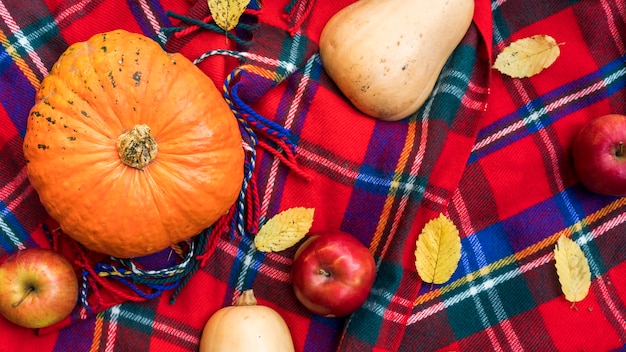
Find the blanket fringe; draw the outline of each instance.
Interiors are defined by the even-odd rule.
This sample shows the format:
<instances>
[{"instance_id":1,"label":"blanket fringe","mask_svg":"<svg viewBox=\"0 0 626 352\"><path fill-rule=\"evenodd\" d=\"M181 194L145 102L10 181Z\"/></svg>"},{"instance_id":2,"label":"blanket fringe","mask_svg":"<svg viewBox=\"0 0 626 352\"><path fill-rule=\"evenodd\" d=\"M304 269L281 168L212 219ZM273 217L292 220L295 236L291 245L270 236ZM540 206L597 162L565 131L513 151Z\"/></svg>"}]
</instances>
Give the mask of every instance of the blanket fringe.
<instances>
[{"instance_id":1,"label":"blanket fringe","mask_svg":"<svg viewBox=\"0 0 626 352\"><path fill-rule=\"evenodd\" d=\"M222 235L227 234L232 239L237 235L255 235L259 230L260 204L256 180L253 176L257 155L257 147L261 148L276 158L296 175L309 181L310 175L299 167L296 158L296 145L289 130L256 112L239 93L243 84L263 80L262 86L270 88L276 85L297 69L294 65L287 66L286 74L280 75L276 71L245 63L252 59L264 64L264 58L248 53L220 49L207 52L194 61L195 65L214 55L226 55L238 58L243 64L231 72L223 82L223 96L237 119L242 138L242 143L246 156L244 166L244 178L241 190L237 200L228 213L211 226L186 242L174 245L170 250L178 256L177 264L167 268L155 270L144 270L134 258L126 259L111 257L107 262L91 263L88 258L88 250L77 242L70 241L75 254L74 264L81 269L81 286L79 299L83 307L92 312L105 303L100 290L105 290L119 299L127 301L139 301L154 298L169 290L174 290L169 300L172 304L193 275L204 265L215 250ZM198 20L169 12L168 15L192 25L163 29L167 34L183 37L203 28L224 34L224 31L211 22L211 16ZM292 23L290 30L295 34L311 10L312 1L294 0L291 4L289 19ZM46 229L55 247L61 230L51 231ZM227 32L227 36L242 45L246 43L234 34ZM90 307L89 295L91 289L96 306ZM256 9L247 9L248 14L256 14ZM113 282L120 283L129 289L124 290ZM249 29L246 24L242 22L243 29Z\"/></svg>"},{"instance_id":2,"label":"blanket fringe","mask_svg":"<svg viewBox=\"0 0 626 352\"><path fill-rule=\"evenodd\" d=\"M209 15L202 19L198 19L185 16L176 13L171 10L167 12L168 16L189 24L184 26L163 28L161 30L168 38L172 36L176 38L181 38L196 32L201 29L223 34L229 39L234 41L239 45L247 45L250 43L234 33L230 31L226 31L218 26L214 23L212 15ZM250 24L242 21L237 24L238 29L250 32L256 27L256 24ZM257 16L259 12L258 10L250 9L246 9L243 14Z\"/></svg>"},{"instance_id":3,"label":"blanket fringe","mask_svg":"<svg viewBox=\"0 0 626 352\"><path fill-rule=\"evenodd\" d=\"M306 20L309 16L312 11L314 3L314 0L291 0L289 4L285 6L284 11L283 19L288 22L288 26L287 31L292 37L296 35L299 31Z\"/></svg>"}]
</instances>

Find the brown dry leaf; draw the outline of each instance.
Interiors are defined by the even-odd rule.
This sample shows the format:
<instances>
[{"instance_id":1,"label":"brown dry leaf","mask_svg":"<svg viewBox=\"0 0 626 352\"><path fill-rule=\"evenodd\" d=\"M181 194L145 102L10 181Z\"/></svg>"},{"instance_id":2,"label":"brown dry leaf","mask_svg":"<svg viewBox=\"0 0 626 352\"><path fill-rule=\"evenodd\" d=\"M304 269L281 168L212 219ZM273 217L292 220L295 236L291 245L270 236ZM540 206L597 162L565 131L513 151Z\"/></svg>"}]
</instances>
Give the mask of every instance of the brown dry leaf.
<instances>
[{"instance_id":1,"label":"brown dry leaf","mask_svg":"<svg viewBox=\"0 0 626 352\"><path fill-rule=\"evenodd\" d=\"M418 238L415 253L415 263L417 271L423 281L428 283L439 284L447 282L455 271L458 265L461 254L461 244L458 230L452 221L441 213L438 218L430 220L424 227Z\"/></svg>"},{"instance_id":2,"label":"brown dry leaf","mask_svg":"<svg viewBox=\"0 0 626 352\"><path fill-rule=\"evenodd\" d=\"M555 39L548 35L535 35L527 38L520 39L512 43L501 52L498 55L494 63L493 67L501 72L514 78L523 78L532 76L540 72L554 63L560 54L560 48Z\"/></svg>"},{"instance_id":3,"label":"brown dry leaf","mask_svg":"<svg viewBox=\"0 0 626 352\"><path fill-rule=\"evenodd\" d=\"M561 235L557 242L554 250L555 264L561 287L566 299L573 303L581 301L587 296L591 282L591 275L588 262L581 248L572 240L565 236Z\"/></svg>"},{"instance_id":4,"label":"brown dry leaf","mask_svg":"<svg viewBox=\"0 0 626 352\"><path fill-rule=\"evenodd\" d=\"M251 0L207 0L209 9L215 22L218 26L226 31L229 31L237 25L241 16Z\"/></svg>"},{"instance_id":5,"label":"brown dry leaf","mask_svg":"<svg viewBox=\"0 0 626 352\"><path fill-rule=\"evenodd\" d=\"M278 252L290 248L300 241L308 232L312 226L314 215L314 208L295 207L285 210L271 218L261 227L254 240L255 247L260 251L265 252Z\"/></svg>"}]
</instances>

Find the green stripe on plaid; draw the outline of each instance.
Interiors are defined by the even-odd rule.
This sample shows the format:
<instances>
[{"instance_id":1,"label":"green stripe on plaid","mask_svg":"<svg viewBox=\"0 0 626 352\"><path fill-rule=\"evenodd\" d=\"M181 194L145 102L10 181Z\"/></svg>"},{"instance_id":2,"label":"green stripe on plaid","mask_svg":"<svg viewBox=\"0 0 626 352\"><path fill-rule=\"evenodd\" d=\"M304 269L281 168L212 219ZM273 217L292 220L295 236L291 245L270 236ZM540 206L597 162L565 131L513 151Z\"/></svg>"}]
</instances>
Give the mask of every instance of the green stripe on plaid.
<instances>
[{"instance_id":1,"label":"green stripe on plaid","mask_svg":"<svg viewBox=\"0 0 626 352\"><path fill-rule=\"evenodd\" d=\"M15 28L13 23L0 22L0 29L5 33L8 43L14 48L18 55L24 59L35 73L40 81L45 76L54 63L58 58L58 51L64 49L64 42L59 41L59 30L53 17L49 15L38 19L33 22L18 28ZM12 22L12 19L8 13L3 20Z\"/></svg>"},{"instance_id":2,"label":"green stripe on plaid","mask_svg":"<svg viewBox=\"0 0 626 352\"><path fill-rule=\"evenodd\" d=\"M402 267L386 261L381 261L378 268L378 273L384 273L384 275L378 275L369 297L363 308L354 313L350 318L347 323L346 329L352 334L358 336L360 340L372 346L376 344L380 332L379 330L384 324L385 314L390 304L393 297L393 293L397 290L403 271Z\"/></svg>"}]
</instances>

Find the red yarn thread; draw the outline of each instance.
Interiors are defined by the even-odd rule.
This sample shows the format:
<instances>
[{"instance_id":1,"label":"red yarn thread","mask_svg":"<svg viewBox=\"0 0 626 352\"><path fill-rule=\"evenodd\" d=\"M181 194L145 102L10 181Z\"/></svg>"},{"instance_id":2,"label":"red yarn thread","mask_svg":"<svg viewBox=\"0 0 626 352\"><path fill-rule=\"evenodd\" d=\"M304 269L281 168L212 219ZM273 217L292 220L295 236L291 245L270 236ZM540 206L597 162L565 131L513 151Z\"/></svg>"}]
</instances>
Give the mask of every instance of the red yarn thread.
<instances>
[{"instance_id":1,"label":"red yarn thread","mask_svg":"<svg viewBox=\"0 0 626 352\"><path fill-rule=\"evenodd\" d=\"M311 176L304 171L293 161L286 157L275 149L270 146L265 142L259 140L258 145L263 148L269 152L287 166L293 171L300 176L307 180L311 180Z\"/></svg>"},{"instance_id":2,"label":"red yarn thread","mask_svg":"<svg viewBox=\"0 0 626 352\"><path fill-rule=\"evenodd\" d=\"M204 266L211 255L215 252L219 239L223 234L227 232L228 226L233 215L235 211L236 204L234 204L229 211L227 215L222 216L213 226L211 232L208 237L207 242L204 253L195 258L200 261L199 267L204 267Z\"/></svg>"},{"instance_id":3,"label":"red yarn thread","mask_svg":"<svg viewBox=\"0 0 626 352\"><path fill-rule=\"evenodd\" d=\"M246 196L247 212L246 223L248 226L248 231L252 234L256 234L258 230L259 222L258 209L260 209L260 204L257 189L256 177L251 177L249 181L248 187L246 191Z\"/></svg>"},{"instance_id":4,"label":"red yarn thread","mask_svg":"<svg viewBox=\"0 0 626 352\"><path fill-rule=\"evenodd\" d=\"M192 25L178 32L174 33L175 38L180 38L190 34L196 31L201 28L200 26L196 25ZM212 15L209 15L201 20L206 23L212 20L213 19Z\"/></svg>"}]
</instances>

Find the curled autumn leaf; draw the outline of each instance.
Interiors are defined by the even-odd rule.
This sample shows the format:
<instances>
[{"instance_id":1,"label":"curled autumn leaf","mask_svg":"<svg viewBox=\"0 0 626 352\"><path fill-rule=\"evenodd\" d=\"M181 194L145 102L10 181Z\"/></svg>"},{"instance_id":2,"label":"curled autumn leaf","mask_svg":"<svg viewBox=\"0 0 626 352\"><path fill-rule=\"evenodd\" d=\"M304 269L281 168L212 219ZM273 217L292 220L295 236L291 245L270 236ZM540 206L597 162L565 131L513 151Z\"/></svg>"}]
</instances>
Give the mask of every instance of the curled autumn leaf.
<instances>
[{"instance_id":1,"label":"curled autumn leaf","mask_svg":"<svg viewBox=\"0 0 626 352\"><path fill-rule=\"evenodd\" d=\"M560 48L555 39L548 35L535 35L530 37L524 38L513 42L499 53L494 63L493 67L501 72L514 78L523 78L532 76L537 74L554 63L560 54Z\"/></svg>"},{"instance_id":2,"label":"curled autumn leaf","mask_svg":"<svg viewBox=\"0 0 626 352\"><path fill-rule=\"evenodd\" d=\"M456 270L461 254L461 244L458 230L452 221L441 213L439 217L431 220L425 225L417 240L415 254L415 263L417 271L422 281L435 284L441 284L447 282Z\"/></svg>"},{"instance_id":3,"label":"curled autumn leaf","mask_svg":"<svg viewBox=\"0 0 626 352\"><path fill-rule=\"evenodd\" d=\"M209 9L213 18L213 19L218 26L226 31L229 31L237 25L241 16L251 0L207 0Z\"/></svg>"},{"instance_id":4,"label":"curled autumn leaf","mask_svg":"<svg viewBox=\"0 0 626 352\"><path fill-rule=\"evenodd\" d=\"M314 215L314 208L295 207L285 210L271 218L261 227L254 240L255 247L260 251L265 252L278 252L290 248L300 241L308 232L312 226Z\"/></svg>"},{"instance_id":5,"label":"curled autumn leaf","mask_svg":"<svg viewBox=\"0 0 626 352\"><path fill-rule=\"evenodd\" d=\"M579 245L568 237L562 235L558 240L554 250L555 264L562 290L565 296L566 300L573 303L581 301L587 296L591 282L590 268L587 259Z\"/></svg>"}]
</instances>

